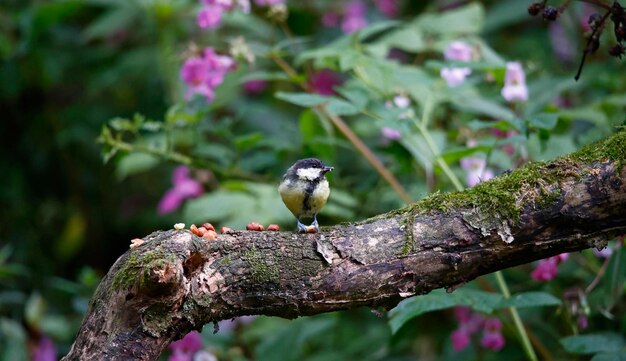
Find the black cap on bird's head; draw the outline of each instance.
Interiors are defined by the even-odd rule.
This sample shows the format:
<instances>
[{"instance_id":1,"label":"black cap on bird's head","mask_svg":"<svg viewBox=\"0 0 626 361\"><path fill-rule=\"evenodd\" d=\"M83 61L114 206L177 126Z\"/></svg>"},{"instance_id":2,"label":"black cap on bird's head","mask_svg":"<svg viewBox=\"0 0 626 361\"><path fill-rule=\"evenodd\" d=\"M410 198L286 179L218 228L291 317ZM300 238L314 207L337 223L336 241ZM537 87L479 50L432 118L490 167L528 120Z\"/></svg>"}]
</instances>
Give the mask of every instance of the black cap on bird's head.
<instances>
[{"instance_id":1,"label":"black cap on bird's head","mask_svg":"<svg viewBox=\"0 0 626 361\"><path fill-rule=\"evenodd\" d=\"M292 167L293 171L300 169L314 168L321 169L323 173L325 173L333 170L335 168L328 166L324 165L324 163L318 159L316 158L304 158L306 159L301 159L296 162Z\"/></svg>"}]
</instances>

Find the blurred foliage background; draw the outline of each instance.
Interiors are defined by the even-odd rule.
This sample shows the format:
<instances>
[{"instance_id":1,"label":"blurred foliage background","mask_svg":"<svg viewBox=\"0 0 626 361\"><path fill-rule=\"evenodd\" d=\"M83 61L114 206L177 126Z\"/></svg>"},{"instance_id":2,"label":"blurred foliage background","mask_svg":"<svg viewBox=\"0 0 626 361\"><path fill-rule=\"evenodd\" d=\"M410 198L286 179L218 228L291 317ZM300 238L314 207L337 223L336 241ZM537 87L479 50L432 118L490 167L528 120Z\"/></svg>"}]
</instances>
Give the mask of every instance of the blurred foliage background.
<instances>
[{"instance_id":1,"label":"blurred foliage background","mask_svg":"<svg viewBox=\"0 0 626 361\"><path fill-rule=\"evenodd\" d=\"M96 285L117 257L127 250L130 240L179 222L243 228L250 221L279 224L288 231L296 224L280 201L275 188L284 170L297 159L315 155L336 168L330 176L332 195L319 220L322 225L358 220L393 209L437 191L451 191L470 184L471 169L462 159L474 160L481 179L536 160L548 160L607 136L626 123L626 80L623 63L606 52L617 41L611 30L603 33L598 52L588 57L580 81L573 80L590 29L586 19L603 8L574 0L554 23L527 15L527 1L364 1L358 32L341 28L355 2L327 1L288 2L286 6L253 3L251 12L229 11L215 29L201 29L195 22L202 3L190 0L82 0L32 1L0 0L0 175L0 360L41 359L44 348L53 359L67 353ZM202 332L203 357L216 356L221 360L463 360L526 359L525 353L502 300L493 301L499 287L489 275L463 288L476 293L433 308L426 297L407 300L389 314L364 309L291 320L262 317L225 322L220 333ZM505 273L513 294L526 294L532 302L517 304L539 359L582 359L623 360L626 325L624 294L626 255L618 240L600 257L588 250L558 262L558 274L542 282L530 275L534 265L519 266ZM181 64L207 46L232 57L237 65L228 71L211 102L201 96L184 97L188 86L181 79ZM464 324L451 307L467 305L484 317L500 318L506 345L496 351L482 346L475 334L468 347L459 348L451 334ZM507 63L517 60L524 68L529 99L514 101L502 98L501 87L507 84ZM189 170L186 178L202 186L202 194L182 197L164 210L164 194L177 187L171 180L174 169L182 164ZM337 116L405 190L404 196L386 182L337 124ZM442 68L470 68L471 74L458 86L449 86L440 76ZM469 62L443 56L450 43L459 40L472 46ZM434 303L446 295L431 294Z\"/></svg>"}]
</instances>

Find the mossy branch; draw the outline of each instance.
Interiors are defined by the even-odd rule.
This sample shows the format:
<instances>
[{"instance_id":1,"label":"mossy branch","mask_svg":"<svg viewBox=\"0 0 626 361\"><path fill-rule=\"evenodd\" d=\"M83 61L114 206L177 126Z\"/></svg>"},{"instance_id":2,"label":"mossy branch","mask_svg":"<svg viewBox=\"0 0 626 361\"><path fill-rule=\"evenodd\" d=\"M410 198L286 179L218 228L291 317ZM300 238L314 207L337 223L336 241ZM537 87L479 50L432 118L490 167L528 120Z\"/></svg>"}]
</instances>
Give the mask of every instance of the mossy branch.
<instances>
[{"instance_id":1,"label":"mossy branch","mask_svg":"<svg viewBox=\"0 0 626 361\"><path fill-rule=\"evenodd\" d=\"M318 234L296 234L288 232L257 232L237 231L221 235L216 240L207 241L185 230L157 232L144 238L146 243L122 255L103 279L92 299L89 309L70 352L63 360L133 359L155 360L170 342L208 323L243 315L263 314L290 318L358 307L393 307L404 298L444 287L452 289L481 275L561 253L604 246L608 238L626 231L626 132L620 132L609 139L548 163L535 163L462 192L435 195L407 207L360 222L325 228Z\"/></svg>"}]
</instances>

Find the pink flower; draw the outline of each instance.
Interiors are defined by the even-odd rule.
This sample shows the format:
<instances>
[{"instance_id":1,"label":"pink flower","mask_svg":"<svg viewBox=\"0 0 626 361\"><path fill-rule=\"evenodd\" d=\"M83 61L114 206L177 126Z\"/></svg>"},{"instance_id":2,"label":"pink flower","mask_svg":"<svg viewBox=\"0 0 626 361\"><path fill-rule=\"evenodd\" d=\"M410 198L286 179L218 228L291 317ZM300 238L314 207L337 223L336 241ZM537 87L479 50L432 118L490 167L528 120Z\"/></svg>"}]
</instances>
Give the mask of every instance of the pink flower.
<instances>
[{"instance_id":1,"label":"pink flower","mask_svg":"<svg viewBox=\"0 0 626 361\"><path fill-rule=\"evenodd\" d=\"M505 341L504 337L501 332L502 325L499 319L495 318L488 318L485 322L483 332L483 336L481 340L481 346L492 350L497 351L501 350L505 346Z\"/></svg>"},{"instance_id":2,"label":"pink flower","mask_svg":"<svg viewBox=\"0 0 626 361\"><path fill-rule=\"evenodd\" d=\"M202 7L197 16L197 24L201 29L212 28L216 28L220 24L224 13L232 11L238 7L245 13L249 13L250 7L249 0L201 0L201 3L206 5Z\"/></svg>"},{"instance_id":3,"label":"pink flower","mask_svg":"<svg viewBox=\"0 0 626 361\"><path fill-rule=\"evenodd\" d=\"M339 14L335 12L330 11L323 13L321 21L322 21L322 25L329 28L333 28L338 26L340 22L341 18Z\"/></svg>"},{"instance_id":4,"label":"pink flower","mask_svg":"<svg viewBox=\"0 0 626 361\"><path fill-rule=\"evenodd\" d=\"M189 177L190 169L185 166L178 166L174 171L172 177L173 187L168 190L161 199L158 206L158 213L163 214L170 213L179 208L182 203L185 199L197 197L203 193L203 191L201 183L194 179Z\"/></svg>"},{"instance_id":5,"label":"pink flower","mask_svg":"<svg viewBox=\"0 0 626 361\"><path fill-rule=\"evenodd\" d=\"M473 57L473 49L468 43L461 41L452 41L444 51L444 58L447 60L465 62L471 61ZM471 69L466 67L461 67L451 68L445 67L440 70L440 76L445 80L449 87L456 87L462 84L466 80L464 79L472 73Z\"/></svg>"},{"instance_id":6,"label":"pink flower","mask_svg":"<svg viewBox=\"0 0 626 361\"><path fill-rule=\"evenodd\" d=\"M224 10L218 6L204 6L199 12L197 16L197 24L200 28L204 29L209 28L214 28L218 26L221 21Z\"/></svg>"},{"instance_id":7,"label":"pink flower","mask_svg":"<svg viewBox=\"0 0 626 361\"><path fill-rule=\"evenodd\" d=\"M194 361L193 358L193 353L189 352L186 352L179 349L173 349L172 354L168 357L167 361Z\"/></svg>"},{"instance_id":8,"label":"pink flower","mask_svg":"<svg viewBox=\"0 0 626 361\"><path fill-rule=\"evenodd\" d=\"M334 95L335 93L333 88L337 85L341 84L341 79L338 74L333 71L329 69L323 69L316 72L311 75L309 81L309 85L312 91L318 94L323 95Z\"/></svg>"},{"instance_id":9,"label":"pink flower","mask_svg":"<svg viewBox=\"0 0 626 361\"><path fill-rule=\"evenodd\" d=\"M374 2L379 11L385 15L386 16L391 18L397 16L398 13L397 0L374 0Z\"/></svg>"},{"instance_id":10,"label":"pink flower","mask_svg":"<svg viewBox=\"0 0 626 361\"><path fill-rule=\"evenodd\" d=\"M347 34L352 33L366 27L368 23L365 17L367 10L366 6L363 1L358 0L354 0L346 5L344 16L341 26L342 31Z\"/></svg>"},{"instance_id":11,"label":"pink flower","mask_svg":"<svg viewBox=\"0 0 626 361\"><path fill-rule=\"evenodd\" d=\"M198 331L191 331L181 339L173 342L169 346L169 348L174 351L178 350L183 352L192 354L198 351L202 348L202 337Z\"/></svg>"},{"instance_id":12,"label":"pink flower","mask_svg":"<svg viewBox=\"0 0 626 361\"><path fill-rule=\"evenodd\" d=\"M225 75L234 68L234 61L231 57L216 54L212 48L205 48L201 56L194 56L187 59L184 63L181 69L181 79L188 85L188 89L186 93L186 98L189 99L195 94L199 94L204 95L210 102L214 97L214 89L223 82Z\"/></svg>"},{"instance_id":13,"label":"pink flower","mask_svg":"<svg viewBox=\"0 0 626 361\"><path fill-rule=\"evenodd\" d=\"M457 61L464 62L471 62L473 55L473 48L468 43L461 41L452 41L447 47L444 51L444 58L447 60Z\"/></svg>"},{"instance_id":14,"label":"pink flower","mask_svg":"<svg viewBox=\"0 0 626 361\"><path fill-rule=\"evenodd\" d=\"M260 79L256 80L250 80L245 82L243 86L245 92L249 95L253 95L258 94L262 92L266 89L267 85L267 81Z\"/></svg>"},{"instance_id":15,"label":"pink flower","mask_svg":"<svg viewBox=\"0 0 626 361\"><path fill-rule=\"evenodd\" d=\"M401 138L401 132L395 129L388 127L383 127L381 130L381 134L385 139L390 140L396 140Z\"/></svg>"},{"instance_id":16,"label":"pink flower","mask_svg":"<svg viewBox=\"0 0 626 361\"><path fill-rule=\"evenodd\" d=\"M453 88L458 86L462 84L467 76L471 74L471 69L466 67L460 68L449 68L445 67L440 70L440 76L445 80L449 87Z\"/></svg>"},{"instance_id":17,"label":"pink flower","mask_svg":"<svg viewBox=\"0 0 626 361\"><path fill-rule=\"evenodd\" d=\"M472 187L479 183L493 178L495 173L490 169L486 168L486 161L484 158L474 157L465 157L460 160L461 168L466 171L466 183L468 187Z\"/></svg>"},{"instance_id":18,"label":"pink flower","mask_svg":"<svg viewBox=\"0 0 626 361\"><path fill-rule=\"evenodd\" d=\"M566 253L564 253L556 256L550 257L539 261L536 268L531 272L531 278L539 282L546 282L555 278L558 272L558 264L566 260L570 255Z\"/></svg>"},{"instance_id":19,"label":"pink flower","mask_svg":"<svg viewBox=\"0 0 626 361\"><path fill-rule=\"evenodd\" d=\"M539 261L537 266L531 274L532 279L541 282L545 282L555 278L558 271L557 268L557 264L556 260L552 257L549 258L545 259Z\"/></svg>"},{"instance_id":20,"label":"pink flower","mask_svg":"<svg viewBox=\"0 0 626 361\"><path fill-rule=\"evenodd\" d=\"M508 62L506 66L506 70L504 86L500 92L507 102L522 101L526 101L528 98L528 89L525 82L525 74L521 65L519 62Z\"/></svg>"},{"instance_id":21,"label":"pink flower","mask_svg":"<svg viewBox=\"0 0 626 361\"><path fill-rule=\"evenodd\" d=\"M613 252L613 250L609 247L608 246L600 250L597 248L593 248L592 251L595 256L602 258L607 258L611 256Z\"/></svg>"},{"instance_id":22,"label":"pink flower","mask_svg":"<svg viewBox=\"0 0 626 361\"><path fill-rule=\"evenodd\" d=\"M577 321L577 325L580 330L583 330L587 328L588 326L588 318L583 314L582 314L578 316Z\"/></svg>"},{"instance_id":23,"label":"pink flower","mask_svg":"<svg viewBox=\"0 0 626 361\"><path fill-rule=\"evenodd\" d=\"M285 2L285 0L254 0L255 4L259 6L270 6L280 4L284 4Z\"/></svg>"},{"instance_id":24,"label":"pink flower","mask_svg":"<svg viewBox=\"0 0 626 361\"><path fill-rule=\"evenodd\" d=\"M56 347L52 341L48 336L41 336L38 343L34 349L32 359L34 361L57 361L57 352Z\"/></svg>"},{"instance_id":25,"label":"pink flower","mask_svg":"<svg viewBox=\"0 0 626 361\"><path fill-rule=\"evenodd\" d=\"M470 344L470 340L471 334L467 329L463 327L459 327L450 335L453 348L455 352L459 352L463 350Z\"/></svg>"},{"instance_id":26,"label":"pink flower","mask_svg":"<svg viewBox=\"0 0 626 361\"><path fill-rule=\"evenodd\" d=\"M471 340L471 335L477 332L482 326L484 322L483 316L474 312L468 306L458 306L453 309L455 317L459 323L459 327L451 334L451 338L453 349L457 352L461 351L467 347Z\"/></svg>"},{"instance_id":27,"label":"pink flower","mask_svg":"<svg viewBox=\"0 0 626 361\"><path fill-rule=\"evenodd\" d=\"M393 103L399 108L406 108L410 106L410 100L407 96L401 95L395 95L393 99Z\"/></svg>"}]
</instances>

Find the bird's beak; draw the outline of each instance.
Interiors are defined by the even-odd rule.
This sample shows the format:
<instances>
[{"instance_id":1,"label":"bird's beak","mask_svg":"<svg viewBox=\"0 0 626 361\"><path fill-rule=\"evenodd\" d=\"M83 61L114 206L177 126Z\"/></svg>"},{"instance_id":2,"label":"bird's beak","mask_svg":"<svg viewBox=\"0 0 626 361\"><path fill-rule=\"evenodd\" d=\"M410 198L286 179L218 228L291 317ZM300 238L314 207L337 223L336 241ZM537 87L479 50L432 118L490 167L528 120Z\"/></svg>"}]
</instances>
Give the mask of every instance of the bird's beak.
<instances>
[{"instance_id":1,"label":"bird's beak","mask_svg":"<svg viewBox=\"0 0 626 361\"><path fill-rule=\"evenodd\" d=\"M322 168L322 172L325 173L332 171L334 168L335 167L325 166Z\"/></svg>"}]
</instances>

